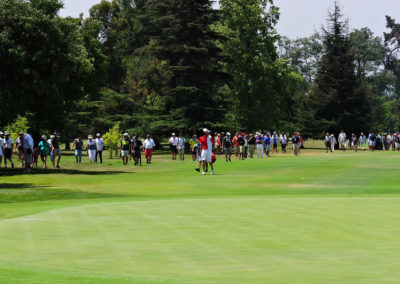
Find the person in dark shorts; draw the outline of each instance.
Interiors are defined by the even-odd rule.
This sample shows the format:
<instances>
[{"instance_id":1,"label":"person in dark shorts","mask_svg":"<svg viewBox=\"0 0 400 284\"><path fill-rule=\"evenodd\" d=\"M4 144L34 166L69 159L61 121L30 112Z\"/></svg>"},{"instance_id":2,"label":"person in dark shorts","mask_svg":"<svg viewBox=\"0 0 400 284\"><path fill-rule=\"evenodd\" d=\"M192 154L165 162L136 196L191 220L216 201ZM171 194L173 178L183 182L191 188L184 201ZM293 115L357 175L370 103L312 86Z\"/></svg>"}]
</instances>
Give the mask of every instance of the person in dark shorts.
<instances>
[{"instance_id":1,"label":"person in dark shorts","mask_svg":"<svg viewBox=\"0 0 400 284\"><path fill-rule=\"evenodd\" d=\"M5 133L4 144L4 158L5 168L7 168L7 160L11 162L11 167L14 168L14 164L12 160L12 156L13 142L12 138L10 137L10 133L8 132Z\"/></svg>"},{"instance_id":2,"label":"person in dark shorts","mask_svg":"<svg viewBox=\"0 0 400 284\"><path fill-rule=\"evenodd\" d=\"M172 137L169 139L170 149L172 157L172 160L176 160L176 157L178 153L178 149L177 147L178 143L178 139L175 134L176 133L172 133Z\"/></svg>"},{"instance_id":3,"label":"person in dark shorts","mask_svg":"<svg viewBox=\"0 0 400 284\"><path fill-rule=\"evenodd\" d=\"M143 144L141 140L140 141L139 136L135 136L133 140L132 139L132 144L131 144L133 156L135 164L133 165L138 166L140 162L140 165L142 167L141 154L143 148Z\"/></svg>"},{"instance_id":4,"label":"person in dark shorts","mask_svg":"<svg viewBox=\"0 0 400 284\"><path fill-rule=\"evenodd\" d=\"M129 138L129 134L128 133L124 133L124 137L121 141L120 149L121 151L121 156L123 161L123 165L127 165L128 163L129 158L130 154L131 142Z\"/></svg>"},{"instance_id":5,"label":"person in dark shorts","mask_svg":"<svg viewBox=\"0 0 400 284\"><path fill-rule=\"evenodd\" d=\"M232 151L232 147L233 143L232 142L231 135L228 131L226 134L226 135L223 140L223 149L225 154L226 162L231 161Z\"/></svg>"},{"instance_id":6,"label":"person in dark shorts","mask_svg":"<svg viewBox=\"0 0 400 284\"><path fill-rule=\"evenodd\" d=\"M55 168L55 164L56 159L57 157L57 166L56 166L59 170L60 167L61 153L60 143L58 135L58 131L57 130L54 132L54 136L51 140L51 146L53 153L53 158L52 162L53 164L53 168Z\"/></svg>"},{"instance_id":7,"label":"person in dark shorts","mask_svg":"<svg viewBox=\"0 0 400 284\"><path fill-rule=\"evenodd\" d=\"M50 145L47 140L47 137L44 135L43 135L41 140L38 145L39 149L39 154L40 154L44 169L47 169L47 158L50 152Z\"/></svg>"}]
</instances>

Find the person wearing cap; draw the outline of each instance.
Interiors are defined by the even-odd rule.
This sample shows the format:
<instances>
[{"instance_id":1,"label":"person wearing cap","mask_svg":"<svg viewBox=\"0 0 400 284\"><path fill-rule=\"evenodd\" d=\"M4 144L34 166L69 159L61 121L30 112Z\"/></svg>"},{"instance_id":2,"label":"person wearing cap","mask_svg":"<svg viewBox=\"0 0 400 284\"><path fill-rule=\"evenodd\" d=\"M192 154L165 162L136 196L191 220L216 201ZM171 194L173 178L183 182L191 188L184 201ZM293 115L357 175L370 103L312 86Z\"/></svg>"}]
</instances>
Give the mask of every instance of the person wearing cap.
<instances>
[{"instance_id":1,"label":"person wearing cap","mask_svg":"<svg viewBox=\"0 0 400 284\"><path fill-rule=\"evenodd\" d=\"M190 142L190 149L192 156L192 160L195 161L196 161L197 157L197 144L198 140L196 135L194 134L191 139Z\"/></svg>"},{"instance_id":2,"label":"person wearing cap","mask_svg":"<svg viewBox=\"0 0 400 284\"><path fill-rule=\"evenodd\" d=\"M258 158L263 158L264 152L264 147L263 142L264 144L263 138L261 134L262 133L257 132L256 138L257 152Z\"/></svg>"},{"instance_id":3,"label":"person wearing cap","mask_svg":"<svg viewBox=\"0 0 400 284\"><path fill-rule=\"evenodd\" d=\"M340 148L344 151L346 150L346 135L344 131L342 130L338 137L338 140Z\"/></svg>"},{"instance_id":4,"label":"person wearing cap","mask_svg":"<svg viewBox=\"0 0 400 284\"><path fill-rule=\"evenodd\" d=\"M152 139L150 134L147 134L146 138L143 144L143 146L145 150L146 163L149 164L151 164L152 155L156 145L155 144L154 140Z\"/></svg>"},{"instance_id":5,"label":"person wearing cap","mask_svg":"<svg viewBox=\"0 0 400 284\"><path fill-rule=\"evenodd\" d=\"M76 163L81 163L82 159L82 153L84 144L82 139L80 134L74 141L73 144L73 148L75 152Z\"/></svg>"},{"instance_id":6,"label":"person wearing cap","mask_svg":"<svg viewBox=\"0 0 400 284\"><path fill-rule=\"evenodd\" d=\"M170 149L172 157L172 160L176 160L176 158L178 151L177 144L178 146L178 139L175 134L176 133L172 133L172 137L169 140Z\"/></svg>"},{"instance_id":7,"label":"person wearing cap","mask_svg":"<svg viewBox=\"0 0 400 284\"><path fill-rule=\"evenodd\" d=\"M23 132L19 132L18 137L16 140L15 147L15 152L16 152L18 156L18 161L19 159L20 163L21 168L24 167L24 163L23 146L23 140L24 134Z\"/></svg>"},{"instance_id":8,"label":"person wearing cap","mask_svg":"<svg viewBox=\"0 0 400 284\"><path fill-rule=\"evenodd\" d=\"M3 159L3 146L4 148L3 143L4 145L3 133L4 132L0 131L0 167Z\"/></svg>"},{"instance_id":9,"label":"person wearing cap","mask_svg":"<svg viewBox=\"0 0 400 284\"><path fill-rule=\"evenodd\" d=\"M203 136L199 138L199 141L201 145L201 159L203 167L203 170L202 175L206 175L206 168L208 164L210 165L211 169L211 175L215 174L214 173L214 168L212 162L212 150L215 143L215 142L214 138L210 135L210 131L205 128L204 130L203 128Z\"/></svg>"},{"instance_id":10,"label":"person wearing cap","mask_svg":"<svg viewBox=\"0 0 400 284\"><path fill-rule=\"evenodd\" d=\"M264 147L265 153L267 157L270 157L271 143L271 138L269 133L267 133L264 138Z\"/></svg>"},{"instance_id":11,"label":"person wearing cap","mask_svg":"<svg viewBox=\"0 0 400 284\"><path fill-rule=\"evenodd\" d=\"M102 156L103 151L105 147L104 140L101 136L99 132L98 134L97 132L95 141L97 150L96 151L95 162L97 162L99 157L100 163L104 162L103 161Z\"/></svg>"},{"instance_id":12,"label":"person wearing cap","mask_svg":"<svg viewBox=\"0 0 400 284\"><path fill-rule=\"evenodd\" d=\"M123 138L121 141L120 146L121 155L123 163L123 165L127 165L130 155L131 141L128 133L124 133Z\"/></svg>"},{"instance_id":13,"label":"person wearing cap","mask_svg":"<svg viewBox=\"0 0 400 284\"><path fill-rule=\"evenodd\" d=\"M23 148L25 164L25 173L32 173L32 167L31 167L33 160L33 154L34 142L32 137L30 133L31 131L29 128L27 132L23 136Z\"/></svg>"},{"instance_id":14,"label":"person wearing cap","mask_svg":"<svg viewBox=\"0 0 400 284\"><path fill-rule=\"evenodd\" d=\"M14 164L12 160L13 141L11 137L9 132L7 132L5 133L4 144L4 158L5 168L7 168L7 160L9 160L11 164L11 167L14 168Z\"/></svg>"},{"instance_id":15,"label":"person wearing cap","mask_svg":"<svg viewBox=\"0 0 400 284\"><path fill-rule=\"evenodd\" d=\"M364 151L365 151L365 147L367 140L367 139L363 132L362 131L359 139L359 143L361 147L361 150Z\"/></svg>"},{"instance_id":16,"label":"person wearing cap","mask_svg":"<svg viewBox=\"0 0 400 284\"><path fill-rule=\"evenodd\" d=\"M334 152L335 151L335 147L337 143L336 139L334 135L335 134L331 134L330 141L331 148L331 152Z\"/></svg>"},{"instance_id":17,"label":"person wearing cap","mask_svg":"<svg viewBox=\"0 0 400 284\"><path fill-rule=\"evenodd\" d=\"M55 163L56 157L57 159L57 166L56 166L59 170L60 167L61 153L60 143L58 135L58 130L54 131L54 135L52 139L51 140L51 147L53 156L52 160L53 168L55 168Z\"/></svg>"},{"instance_id":18,"label":"person wearing cap","mask_svg":"<svg viewBox=\"0 0 400 284\"><path fill-rule=\"evenodd\" d=\"M50 150L50 146L51 147L47 140L47 138L44 134L41 138L42 140L38 143L40 157L43 164L43 169L47 169L47 158L49 154Z\"/></svg>"},{"instance_id":19,"label":"person wearing cap","mask_svg":"<svg viewBox=\"0 0 400 284\"><path fill-rule=\"evenodd\" d=\"M86 149L89 158L89 162L95 162L96 158L97 146L95 140L93 140L93 136L91 135L89 135L88 138Z\"/></svg>"},{"instance_id":20,"label":"person wearing cap","mask_svg":"<svg viewBox=\"0 0 400 284\"><path fill-rule=\"evenodd\" d=\"M232 149L232 145L233 145L230 132L227 132L225 137L223 139L223 144L222 142L223 148L223 150L225 154L226 162L231 161Z\"/></svg>"},{"instance_id":21,"label":"person wearing cap","mask_svg":"<svg viewBox=\"0 0 400 284\"><path fill-rule=\"evenodd\" d=\"M299 155L299 146L300 140L297 132L294 132L294 133L292 137L292 144L294 151L294 155L297 156Z\"/></svg>"},{"instance_id":22,"label":"person wearing cap","mask_svg":"<svg viewBox=\"0 0 400 284\"><path fill-rule=\"evenodd\" d=\"M143 144L139 137L140 136L134 136L134 137L131 142L131 150L134 160L135 163L133 164L136 166L142 166L141 155L142 150L143 148Z\"/></svg>"}]
</instances>

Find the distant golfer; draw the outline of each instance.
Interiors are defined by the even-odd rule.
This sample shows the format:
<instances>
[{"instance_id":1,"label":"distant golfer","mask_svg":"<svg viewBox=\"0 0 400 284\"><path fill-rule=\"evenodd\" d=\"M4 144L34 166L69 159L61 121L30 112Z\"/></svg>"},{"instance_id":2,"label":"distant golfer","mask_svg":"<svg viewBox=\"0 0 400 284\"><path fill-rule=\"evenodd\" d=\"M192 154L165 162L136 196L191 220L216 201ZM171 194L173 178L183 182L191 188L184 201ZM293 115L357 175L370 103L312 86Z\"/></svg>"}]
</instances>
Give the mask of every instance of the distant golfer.
<instances>
[{"instance_id":1,"label":"distant golfer","mask_svg":"<svg viewBox=\"0 0 400 284\"><path fill-rule=\"evenodd\" d=\"M130 147L131 141L128 133L124 133L123 138L121 141L120 149L121 153L122 161L123 161L123 165L127 165L129 160L130 154Z\"/></svg>"}]
</instances>

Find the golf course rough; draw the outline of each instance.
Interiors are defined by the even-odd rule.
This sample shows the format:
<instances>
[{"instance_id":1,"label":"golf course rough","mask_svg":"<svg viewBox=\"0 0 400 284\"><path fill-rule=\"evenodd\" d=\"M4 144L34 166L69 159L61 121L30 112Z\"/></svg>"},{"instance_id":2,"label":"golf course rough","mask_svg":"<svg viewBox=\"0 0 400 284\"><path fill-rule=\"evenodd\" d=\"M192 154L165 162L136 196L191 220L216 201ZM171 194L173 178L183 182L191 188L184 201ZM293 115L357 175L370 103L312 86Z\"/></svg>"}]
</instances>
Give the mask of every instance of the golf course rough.
<instances>
[{"instance_id":1,"label":"golf course rough","mask_svg":"<svg viewBox=\"0 0 400 284\"><path fill-rule=\"evenodd\" d=\"M397 153L337 153L330 155L317 151L304 153L300 158L278 155L269 159L226 162L217 160L215 176L202 176L194 171L195 164L191 162L169 161L167 156L157 156L152 166L136 167L122 167L118 160L107 160L105 165L74 165L72 158L65 158L63 171L42 172L29 176L20 175L16 170L2 171L0 191L0 283L7 283L398 283L400 279L400 237L399 178L400 158Z\"/></svg>"}]
</instances>

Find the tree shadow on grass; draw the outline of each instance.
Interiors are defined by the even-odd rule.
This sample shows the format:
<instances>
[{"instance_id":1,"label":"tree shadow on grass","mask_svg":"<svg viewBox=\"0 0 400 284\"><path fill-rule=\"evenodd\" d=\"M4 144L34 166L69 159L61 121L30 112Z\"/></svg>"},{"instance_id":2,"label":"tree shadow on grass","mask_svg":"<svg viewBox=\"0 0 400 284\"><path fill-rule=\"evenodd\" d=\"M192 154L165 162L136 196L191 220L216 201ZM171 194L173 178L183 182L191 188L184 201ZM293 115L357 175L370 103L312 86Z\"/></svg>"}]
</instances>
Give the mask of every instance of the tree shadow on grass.
<instances>
[{"instance_id":1,"label":"tree shadow on grass","mask_svg":"<svg viewBox=\"0 0 400 284\"><path fill-rule=\"evenodd\" d=\"M103 170L105 171L95 170L96 171L91 170L87 170L67 169L34 169L32 175L38 175L36 174L45 175L57 174L74 175L113 175L127 173L135 173L133 172L117 171ZM0 176L8 176L23 175L24 173L24 169L15 168L13 169L1 169L0 172Z\"/></svg>"},{"instance_id":2,"label":"tree shadow on grass","mask_svg":"<svg viewBox=\"0 0 400 284\"><path fill-rule=\"evenodd\" d=\"M0 185L0 203L13 203L24 202L43 201L52 200L91 199L114 198L123 197L119 194L101 193L93 192L77 191L65 188L55 188L50 186L46 186L36 185L29 183L4 183Z\"/></svg>"}]
</instances>

